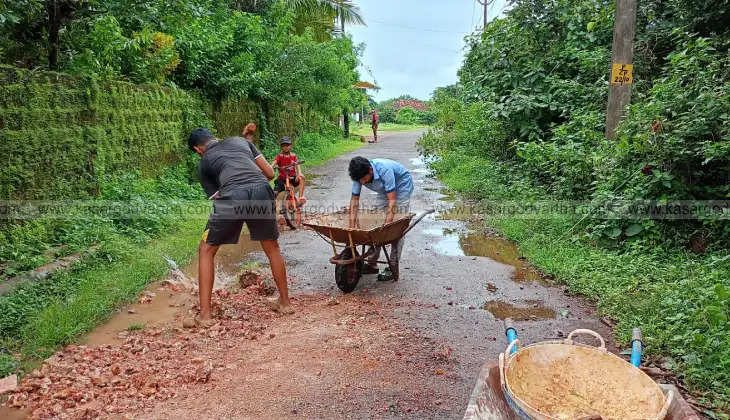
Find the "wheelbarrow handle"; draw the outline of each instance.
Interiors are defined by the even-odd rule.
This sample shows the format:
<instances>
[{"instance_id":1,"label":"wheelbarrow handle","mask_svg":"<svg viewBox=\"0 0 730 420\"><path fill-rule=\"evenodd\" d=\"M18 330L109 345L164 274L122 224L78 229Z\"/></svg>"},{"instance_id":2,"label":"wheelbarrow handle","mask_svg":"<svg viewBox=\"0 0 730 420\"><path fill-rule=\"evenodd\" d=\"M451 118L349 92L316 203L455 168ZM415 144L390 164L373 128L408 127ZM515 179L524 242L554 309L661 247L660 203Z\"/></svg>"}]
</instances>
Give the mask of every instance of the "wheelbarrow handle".
<instances>
[{"instance_id":1,"label":"wheelbarrow handle","mask_svg":"<svg viewBox=\"0 0 730 420\"><path fill-rule=\"evenodd\" d=\"M410 224L406 230L404 231L403 236L406 234L422 220L426 216L435 212L435 209L429 209L422 212L417 215L411 220Z\"/></svg>"}]
</instances>

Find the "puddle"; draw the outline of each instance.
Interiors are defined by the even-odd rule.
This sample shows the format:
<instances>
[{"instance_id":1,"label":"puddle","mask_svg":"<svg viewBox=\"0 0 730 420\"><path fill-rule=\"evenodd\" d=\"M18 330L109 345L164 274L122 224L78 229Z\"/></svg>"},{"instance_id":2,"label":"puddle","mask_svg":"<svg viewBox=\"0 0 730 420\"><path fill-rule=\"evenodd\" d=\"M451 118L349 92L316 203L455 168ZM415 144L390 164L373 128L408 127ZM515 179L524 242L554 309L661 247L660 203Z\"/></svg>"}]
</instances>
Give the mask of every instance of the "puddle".
<instances>
[{"instance_id":1,"label":"puddle","mask_svg":"<svg viewBox=\"0 0 730 420\"><path fill-rule=\"evenodd\" d=\"M415 168L409 170L412 173L431 174L431 170L426 166L426 163L422 157L417 157L419 158L412 158L411 157L410 162L414 167Z\"/></svg>"},{"instance_id":2,"label":"puddle","mask_svg":"<svg viewBox=\"0 0 730 420\"><path fill-rule=\"evenodd\" d=\"M518 321L553 319L557 316L553 309L543 306L541 301L531 300L525 301L526 306L517 306L506 302L496 301L489 301L484 304L483 309L489 312L498 319L503 320L507 318Z\"/></svg>"},{"instance_id":3,"label":"puddle","mask_svg":"<svg viewBox=\"0 0 730 420\"><path fill-rule=\"evenodd\" d=\"M449 256L471 256L486 257L498 262L515 268L512 280L521 283L533 283L545 286L551 286L550 282L545 279L524 260L520 258L521 256L517 247L513 242L499 237L471 231L461 232L453 229L437 228L429 228L422 231L428 235L435 236L441 238L430 247L439 254Z\"/></svg>"},{"instance_id":4,"label":"puddle","mask_svg":"<svg viewBox=\"0 0 730 420\"><path fill-rule=\"evenodd\" d=\"M151 293L155 295L150 297L151 301L147 303L135 303L123 308L104 323L79 340L81 344L92 346L100 346L114 344L121 344L126 337L120 337L118 333L135 328L141 329L157 326L174 320L176 314L187 305L194 303L193 297L189 294L184 292L175 292L163 286L162 282L155 282L148 286L143 293ZM130 309L135 313L129 313Z\"/></svg>"},{"instance_id":5,"label":"puddle","mask_svg":"<svg viewBox=\"0 0 730 420\"><path fill-rule=\"evenodd\" d=\"M220 247L215 257L216 267L216 271L215 288L219 286L226 287L225 281L230 281L230 277L234 274L247 262L249 253L263 250L258 242L253 242L248 239L248 232L243 230L238 244L234 245L225 245ZM198 262L196 256L189 265L182 268L182 272L190 278L197 279L198 273Z\"/></svg>"},{"instance_id":6,"label":"puddle","mask_svg":"<svg viewBox=\"0 0 730 420\"><path fill-rule=\"evenodd\" d=\"M318 190L330 189L330 187L320 186L316 181L317 179L322 178L327 176L323 174L313 174L304 172L304 176L306 177L305 194L307 189Z\"/></svg>"},{"instance_id":7,"label":"puddle","mask_svg":"<svg viewBox=\"0 0 730 420\"><path fill-rule=\"evenodd\" d=\"M123 308L105 323L96 328L80 340L83 345L96 346L122 343L125 339L118 334L133 328L161 326L174 320L178 312L196 303L196 298L184 290L193 290L197 289L198 265L197 256L192 263L178 270L170 270L171 275L169 280L182 286L182 291L176 292L167 287L162 287L164 280L150 284L142 294L149 297L149 303L135 303ZM249 254L261 250L259 243L249 241L244 231L238 244L221 246L216 256L216 268L214 288L216 290L228 287L237 281L237 274L242 265L248 262Z\"/></svg>"},{"instance_id":8,"label":"puddle","mask_svg":"<svg viewBox=\"0 0 730 420\"><path fill-rule=\"evenodd\" d=\"M458 198L455 192L452 191L447 189L442 189L438 192L443 196L439 198L439 201L448 202L456 202Z\"/></svg>"},{"instance_id":9,"label":"puddle","mask_svg":"<svg viewBox=\"0 0 730 420\"><path fill-rule=\"evenodd\" d=\"M463 202L453 193L447 191L440 193L444 195L438 199L440 201L454 204L447 208L439 209L436 215L436 219L438 220L459 221L472 223L478 220L482 220L481 215L468 203Z\"/></svg>"},{"instance_id":10,"label":"puddle","mask_svg":"<svg viewBox=\"0 0 730 420\"><path fill-rule=\"evenodd\" d=\"M0 406L0 419L7 420L20 420L29 419L31 416L31 412L28 410L21 410L4 406Z\"/></svg>"}]
</instances>

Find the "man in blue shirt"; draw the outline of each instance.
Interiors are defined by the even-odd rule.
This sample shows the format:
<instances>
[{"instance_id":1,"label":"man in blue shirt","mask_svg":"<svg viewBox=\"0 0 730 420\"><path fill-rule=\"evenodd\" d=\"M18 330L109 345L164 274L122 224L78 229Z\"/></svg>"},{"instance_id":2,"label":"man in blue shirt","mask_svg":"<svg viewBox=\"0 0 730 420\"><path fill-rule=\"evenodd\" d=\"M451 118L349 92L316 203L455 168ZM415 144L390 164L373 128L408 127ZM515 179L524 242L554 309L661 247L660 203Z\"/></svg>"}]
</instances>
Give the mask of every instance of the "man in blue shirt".
<instances>
[{"instance_id":1,"label":"man in blue shirt","mask_svg":"<svg viewBox=\"0 0 730 420\"><path fill-rule=\"evenodd\" d=\"M350 228L359 227L358 215L360 194L363 186L377 193L375 208L385 211L385 217L384 224L392 222L396 214L403 214L409 212L410 197L414 188L411 174L403 165L395 161L387 159L369 159L359 156L351 160L349 166L349 175L353 181L349 220ZM368 264L362 269L365 274L378 273L377 262L380 252L380 247L375 247L369 255ZM393 244L391 259L393 263L398 264L403 243L403 239Z\"/></svg>"}]
</instances>

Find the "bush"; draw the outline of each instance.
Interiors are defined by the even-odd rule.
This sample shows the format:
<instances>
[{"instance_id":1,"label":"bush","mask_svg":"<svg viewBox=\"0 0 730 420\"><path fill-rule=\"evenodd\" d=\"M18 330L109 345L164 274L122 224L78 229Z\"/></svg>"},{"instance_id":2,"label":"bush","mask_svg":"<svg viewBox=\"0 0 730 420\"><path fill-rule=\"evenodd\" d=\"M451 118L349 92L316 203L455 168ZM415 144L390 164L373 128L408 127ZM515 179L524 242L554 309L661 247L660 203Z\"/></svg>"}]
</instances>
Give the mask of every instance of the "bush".
<instances>
[{"instance_id":1,"label":"bush","mask_svg":"<svg viewBox=\"0 0 730 420\"><path fill-rule=\"evenodd\" d=\"M411 108L403 108L398 111L396 118L396 123L400 124L409 125L418 124L418 118L417 111Z\"/></svg>"},{"instance_id":2,"label":"bush","mask_svg":"<svg viewBox=\"0 0 730 420\"><path fill-rule=\"evenodd\" d=\"M594 154L597 147L604 141L603 124L603 115L596 111L586 111L582 113L575 113L571 120L557 127L550 142L534 142L524 141L519 143L517 147L517 155L522 164L522 169L534 180L545 185L556 197L568 199L582 199L590 195L595 180L594 165Z\"/></svg>"},{"instance_id":3,"label":"bush","mask_svg":"<svg viewBox=\"0 0 730 420\"><path fill-rule=\"evenodd\" d=\"M396 123L396 114L392 106L384 105L386 106L380 106L380 105L376 107L378 114L379 122L386 123Z\"/></svg>"},{"instance_id":4,"label":"bush","mask_svg":"<svg viewBox=\"0 0 730 420\"><path fill-rule=\"evenodd\" d=\"M419 146L426 154L437 155L449 151L460 151L473 156L482 157L489 157L507 160L515 156L514 144L509 141L501 121L495 116L493 105L483 102L478 102L468 106L450 107L451 103L447 104L454 117L453 126L448 131L441 128L444 124L437 124L437 128L419 141ZM436 113L440 113L438 105Z\"/></svg>"},{"instance_id":5,"label":"bush","mask_svg":"<svg viewBox=\"0 0 730 420\"><path fill-rule=\"evenodd\" d=\"M134 34L132 38L125 37L117 20L112 16L106 15L95 21L91 26L91 30L84 39L82 52L71 60L68 68L71 73L81 76L95 76L100 78L113 79L125 78L136 83L146 83L150 82L161 83L173 72L180 62L179 56L174 46L174 40L170 35L145 29Z\"/></svg>"}]
</instances>

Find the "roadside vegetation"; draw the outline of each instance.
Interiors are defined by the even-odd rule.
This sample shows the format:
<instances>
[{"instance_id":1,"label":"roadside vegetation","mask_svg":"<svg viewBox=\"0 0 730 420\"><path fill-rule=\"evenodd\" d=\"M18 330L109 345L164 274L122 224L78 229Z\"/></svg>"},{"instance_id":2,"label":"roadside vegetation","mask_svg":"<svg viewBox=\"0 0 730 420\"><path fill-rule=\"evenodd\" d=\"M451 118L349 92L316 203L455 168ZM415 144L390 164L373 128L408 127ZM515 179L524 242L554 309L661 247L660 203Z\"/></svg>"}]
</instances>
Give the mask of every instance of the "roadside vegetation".
<instances>
[{"instance_id":1,"label":"roadside vegetation","mask_svg":"<svg viewBox=\"0 0 730 420\"><path fill-rule=\"evenodd\" d=\"M711 417L727 418L730 411L730 223L726 213L714 213L708 217L671 220L654 217L608 217L599 210L609 203L727 200L730 196L730 37L726 1L712 1L699 5L676 2L643 2L639 4L632 104L615 140L605 140L604 127L613 21L613 1L564 0L548 3L516 0L507 17L490 22L484 33L468 37L469 50L456 85L437 89L430 104L438 120L419 143L424 153L437 157L432 167L450 188L476 199L527 204L543 200L567 200L579 202L589 215L555 214L532 219L509 213L485 213L485 222L520 244L521 251L538 267L575 291L596 300L600 313L616 321L617 338L627 344L632 327L642 327L649 354L665 356L664 363L685 381Z\"/></svg>"},{"instance_id":2,"label":"roadside vegetation","mask_svg":"<svg viewBox=\"0 0 730 420\"><path fill-rule=\"evenodd\" d=\"M334 122L342 112L359 108L368 99L352 87L359 78L357 69L363 47L336 33L335 18L353 24L362 23L357 7L347 1L295 1L269 0L226 2L129 2L110 0L65 3L57 15L59 30L55 35L44 30L50 19L45 2L18 0L0 6L0 111L0 143L19 144L15 151L6 150L3 161L9 163L0 170L1 200L74 200L86 204L119 203L113 214L63 207L63 216L0 221L0 285L9 280L24 279L0 298L0 376L25 370L107 319L118 306L135 300L146 284L167 274L166 256L183 265L193 256L211 206L198 185L196 169L198 158L187 150L185 140L192 127L209 126L219 138L239 134L245 124L254 121L258 127L256 142L268 159L279 153L278 138L287 135L294 138L294 151L309 167L361 146L359 138L346 138ZM35 280L29 271L62 257L79 254L69 268L56 271L42 280Z\"/></svg>"}]
</instances>

